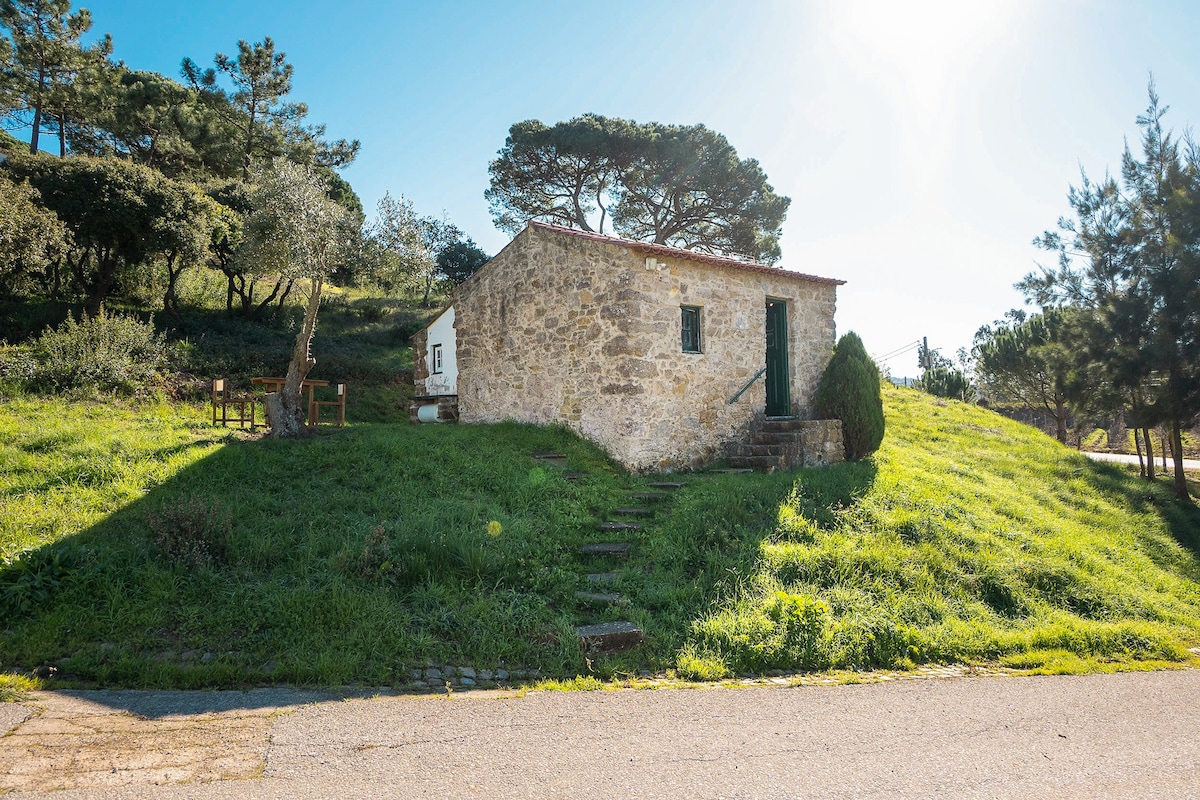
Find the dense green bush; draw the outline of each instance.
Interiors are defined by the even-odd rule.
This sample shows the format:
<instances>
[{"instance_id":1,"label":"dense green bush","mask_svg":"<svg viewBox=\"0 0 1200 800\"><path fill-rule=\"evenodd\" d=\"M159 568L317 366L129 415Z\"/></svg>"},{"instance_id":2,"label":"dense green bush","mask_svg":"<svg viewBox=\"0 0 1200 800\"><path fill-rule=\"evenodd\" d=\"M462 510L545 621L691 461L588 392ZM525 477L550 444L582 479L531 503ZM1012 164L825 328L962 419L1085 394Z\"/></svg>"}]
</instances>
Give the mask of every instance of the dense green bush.
<instances>
[{"instance_id":1,"label":"dense green bush","mask_svg":"<svg viewBox=\"0 0 1200 800\"><path fill-rule=\"evenodd\" d=\"M815 399L816 412L819 418L840 419L843 424L843 435L847 460L858 460L875 451L882 442L885 428L878 368L866 352L860 338L854 332L847 332L838 342L819 384Z\"/></svg>"},{"instance_id":2,"label":"dense green bush","mask_svg":"<svg viewBox=\"0 0 1200 800\"><path fill-rule=\"evenodd\" d=\"M37 363L28 348L10 345L0 339L0 396L12 396L21 394L26 386L30 384L37 370Z\"/></svg>"},{"instance_id":3,"label":"dense green bush","mask_svg":"<svg viewBox=\"0 0 1200 800\"><path fill-rule=\"evenodd\" d=\"M34 388L48 391L93 390L109 392L131 393L143 388L166 366L168 353L165 337L156 332L152 322L142 322L135 317L116 314L108 315L102 311L94 317L84 316L80 322L69 316L57 329L47 328L36 343L34 351L38 363L32 381Z\"/></svg>"},{"instance_id":4,"label":"dense green bush","mask_svg":"<svg viewBox=\"0 0 1200 800\"><path fill-rule=\"evenodd\" d=\"M933 367L926 370L916 382L916 388L938 397L967 401L973 394L972 386L964 373L960 370L943 367Z\"/></svg>"}]
</instances>

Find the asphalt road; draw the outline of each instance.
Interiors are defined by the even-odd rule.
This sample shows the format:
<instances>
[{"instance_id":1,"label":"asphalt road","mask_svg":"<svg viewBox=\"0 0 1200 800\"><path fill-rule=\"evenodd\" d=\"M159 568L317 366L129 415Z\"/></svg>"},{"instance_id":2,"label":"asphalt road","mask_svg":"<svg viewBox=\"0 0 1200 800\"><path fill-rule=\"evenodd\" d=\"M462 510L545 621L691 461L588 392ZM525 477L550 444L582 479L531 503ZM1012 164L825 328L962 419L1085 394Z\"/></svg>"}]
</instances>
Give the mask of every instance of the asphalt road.
<instances>
[{"instance_id":1,"label":"asphalt road","mask_svg":"<svg viewBox=\"0 0 1200 800\"><path fill-rule=\"evenodd\" d=\"M376 798L1200 798L1200 670L1099 676L926 679L861 685L527 693L523 696L482 693L327 701L295 693L73 693L60 699L58 718L51 712L56 700L42 697L40 711L0 740L0 754L24 746L14 743L30 725L78 721L80 731L99 728L85 714L116 713L128 726L179 726L162 744L142 739L141 751L161 750L203 740L184 724L211 725L220 741L241 741L257 763L229 768L243 778L161 786L102 748L91 751L94 788L41 793L14 792L6 798L280 798L307 797ZM60 775L81 750L65 739L59 742ZM10 770L32 759L22 750ZM219 758L221 742L205 759Z\"/></svg>"}]
</instances>

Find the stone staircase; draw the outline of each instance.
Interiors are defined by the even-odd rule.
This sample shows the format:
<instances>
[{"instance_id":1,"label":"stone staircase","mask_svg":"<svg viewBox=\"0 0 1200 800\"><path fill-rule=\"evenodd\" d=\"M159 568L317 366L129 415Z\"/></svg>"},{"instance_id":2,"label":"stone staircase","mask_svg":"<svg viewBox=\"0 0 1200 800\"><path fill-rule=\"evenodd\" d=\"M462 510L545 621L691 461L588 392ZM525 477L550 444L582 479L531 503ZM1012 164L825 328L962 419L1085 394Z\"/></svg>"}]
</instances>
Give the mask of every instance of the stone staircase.
<instances>
[{"instance_id":1,"label":"stone staircase","mask_svg":"<svg viewBox=\"0 0 1200 800\"><path fill-rule=\"evenodd\" d=\"M726 460L733 468L746 468L767 472L804 467L816 467L844 461L844 450L840 420L810 420L793 417L759 417L752 422L746 438L731 445L726 452Z\"/></svg>"},{"instance_id":2,"label":"stone staircase","mask_svg":"<svg viewBox=\"0 0 1200 800\"><path fill-rule=\"evenodd\" d=\"M628 560L643 529L643 524L651 521L674 491L685 486L683 482L660 482L647 484L648 491L629 492L629 504L615 508L595 527L596 539L578 544L577 554L585 570L597 570L583 573L586 589L575 592L579 623L575 630L581 647L588 657L619 652L641 645L645 635L638 625L627 620L597 621L610 613L609 609L630 609L631 601L616 590L625 576L619 565ZM568 480L577 480L584 475L565 471L566 457L559 453L540 451L532 454L534 462L558 468Z\"/></svg>"}]
</instances>

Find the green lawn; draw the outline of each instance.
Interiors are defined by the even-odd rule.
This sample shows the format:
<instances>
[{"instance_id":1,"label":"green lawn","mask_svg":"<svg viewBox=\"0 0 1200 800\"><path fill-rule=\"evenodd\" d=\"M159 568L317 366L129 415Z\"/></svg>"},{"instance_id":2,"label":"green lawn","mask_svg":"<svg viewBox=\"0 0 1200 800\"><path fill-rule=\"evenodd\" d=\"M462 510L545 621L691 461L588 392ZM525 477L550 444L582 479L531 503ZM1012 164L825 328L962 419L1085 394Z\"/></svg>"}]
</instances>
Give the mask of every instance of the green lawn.
<instances>
[{"instance_id":1,"label":"green lawn","mask_svg":"<svg viewBox=\"0 0 1200 800\"><path fill-rule=\"evenodd\" d=\"M1036 432L983 410L903 390L886 390L888 434L877 456L865 462L785 474L694 477L632 538L635 548L617 588L632 604L590 611L575 600L586 573L610 568L575 555L577 544L597 539L596 526L650 479L625 474L596 449L563 430L522 426L413 426L363 421L378 418L365 406L348 427L301 441L273 441L209 427L200 405L22 399L0 403L0 669L56 665L64 677L85 685L160 687L242 686L265 683L393 685L424 663L539 669L547 676L618 676L642 669L710 679L769 670L903 668L922 663L987 662L1034 669L1082 671L1184 662L1200 640L1200 514L1119 467L1091 463ZM588 661L577 649L571 629L580 622L620 618L642 624L648 642L630 653ZM529 457L536 450L564 451L577 481Z\"/></svg>"}]
</instances>

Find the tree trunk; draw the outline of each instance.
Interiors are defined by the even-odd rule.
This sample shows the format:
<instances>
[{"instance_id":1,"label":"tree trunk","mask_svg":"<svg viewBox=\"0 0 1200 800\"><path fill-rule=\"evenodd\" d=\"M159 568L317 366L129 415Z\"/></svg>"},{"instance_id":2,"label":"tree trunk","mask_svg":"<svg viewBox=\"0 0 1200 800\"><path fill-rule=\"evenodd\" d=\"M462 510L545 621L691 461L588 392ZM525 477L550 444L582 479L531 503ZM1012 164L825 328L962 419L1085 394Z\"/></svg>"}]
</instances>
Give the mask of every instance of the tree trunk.
<instances>
[{"instance_id":1,"label":"tree trunk","mask_svg":"<svg viewBox=\"0 0 1200 800\"><path fill-rule=\"evenodd\" d=\"M270 294L266 297L256 306L247 306L247 312L245 315L247 319L253 318L258 319L262 318L266 309L278 296L283 286L283 276L278 276ZM251 280L250 289L250 295L253 296L257 282L257 278Z\"/></svg>"},{"instance_id":2,"label":"tree trunk","mask_svg":"<svg viewBox=\"0 0 1200 800\"><path fill-rule=\"evenodd\" d=\"M1155 480L1156 475L1151 434L1149 427L1143 427L1142 430L1146 453L1146 479L1151 481Z\"/></svg>"},{"instance_id":3,"label":"tree trunk","mask_svg":"<svg viewBox=\"0 0 1200 800\"><path fill-rule=\"evenodd\" d=\"M267 412L272 437L296 438L303 431L308 411L302 404L301 386L303 381L316 362L311 355L311 342L314 332L323 286L323 278L312 278L305 316L301 328L297 333L283 388L276 399L272 401L272 395L268 395Z\"/></svg>"},{"instance_id":4,"label":"tree trunk","mask_svg":"<svg viewBox=\"0 0 1200 800\"><path fill-rule=\"evenodd\" d=\"M429 300L433 281L431 276L426 276L424 290L424 294L421 303L421 308L429 308Z\"/></svg>"},{"instance_id":5,"label":"tree trunk","mask_svg":"<svg viewBox=\"0 0 1200 800\"><path fill-rule=\"evenodd\" d=\"M1174 490L1176 497L1182 500L1190 500L1183 463L1183 452L1181 436L1181 426L1178 420L1171 422L1170 434L1171 438L1174 464Z\"/></svg>"},{"instance_id":6,"label":"tree trunk","mask_svg":"<svg viewBox=\"0 0 1200 800\"><path fill-rule=\"evenodd\" d=\"M1144 462L1142 456L1142 451L1140 439L1140 429L1135 427L1133 432L1134 436L1135 449L1138 457L1139 471L1139 476L1145 478L1146 476L1146 471Z\"/></svg>"},{"instance_id":7,"label":"tree trunk","mask_svg":"<svg viewBox=\"0 0 1200 800\"><path fill-rule=\"evenodd\" d=\"M277 304L273 314L277 316L282 313L286 302L294 286L294 279L290 279L287 283L283 291L277 300Z\"/></svg>"},{"instance_id":8,"label":"tree trunk","mask_svg":"<svg viewBox=\"0 0 1200 800\"><path fill-rule=\"evenodd\" d=\"M44 100L47 77L43 67L39 67L38 86L39 84L38 98L34 106L34 118L33 116L30 150L31 155L37 154L39 147L39 138L43 112L42 107Z\"/></svg>"},{"instance_id":9,"label":"tree trunk","mask_svg":"<svg viewBox=\"0 0 1200 800\"><path fill-rule=\"evenodd\" d=\"M1055 407L1056 434L1058 441L1063 444L1067 444L1066 411L1066 404L1062 397L1055 397Z\"/></svg>"},{"instance_id":10,"label":"tree trunk","mask_svg":"<svg viewBox=\"0 0 1200 800\"><path fill-rule=\"evenodd\" d=\"M87 292L86 309L89 316L96 316L99 312L116 281L117 264L114 256L109 253L100 253L97 258L97 276Z\"/></svg>"},{"instance_id":11,"label":"tree trunk","mask_svg":"<svg viewBox=\"0 0 1200 800\"><path fill-rule=\"evenodd\" d=\"M1127 430L1125 419L1124 411L1120 409L1114 417L1108 431L1108 442L1110 449L1115 449L1119 447L1119 451L1123 451L1124 446L1127 441Z\"/></svg>"},{"instance_id":12,"label":"tree trunk","mask_svg":"<svg viewBox=\"0 0 1200 800\"><path fill-rule=\"evenodd\" d=\"M173 268L177 257L177 253L170 253L165 260L168 280L163 299L163 310L177 320L181 320L176 293L177 281L185 267Z\"/></svg>"}]
</instances>

